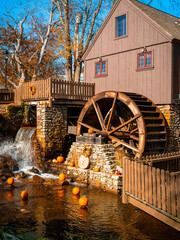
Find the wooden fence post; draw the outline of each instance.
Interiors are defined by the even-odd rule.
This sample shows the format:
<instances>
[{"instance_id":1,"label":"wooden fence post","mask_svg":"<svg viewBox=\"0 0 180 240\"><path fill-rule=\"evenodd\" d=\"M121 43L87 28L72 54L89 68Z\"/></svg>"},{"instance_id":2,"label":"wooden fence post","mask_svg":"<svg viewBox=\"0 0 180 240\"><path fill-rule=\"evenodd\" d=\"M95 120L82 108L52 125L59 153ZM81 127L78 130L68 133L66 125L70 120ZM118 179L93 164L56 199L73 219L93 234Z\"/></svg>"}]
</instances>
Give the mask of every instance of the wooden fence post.
<instances>
[{"instance_id":1,"label":"wooden fence post","mask_svg":"<svg viewBox=\"0 0 180 240\"><path fill-rule=\"evenodd\" d=\"M127 182L128 176L128 170L127 172L129 162L130 162L128 158L126 157L124 157L123 160L123 174L122 178L123 182L122 197L122 203L128 203L128 199L126 194L128 181Z\"/></svg>"}]
</instances>

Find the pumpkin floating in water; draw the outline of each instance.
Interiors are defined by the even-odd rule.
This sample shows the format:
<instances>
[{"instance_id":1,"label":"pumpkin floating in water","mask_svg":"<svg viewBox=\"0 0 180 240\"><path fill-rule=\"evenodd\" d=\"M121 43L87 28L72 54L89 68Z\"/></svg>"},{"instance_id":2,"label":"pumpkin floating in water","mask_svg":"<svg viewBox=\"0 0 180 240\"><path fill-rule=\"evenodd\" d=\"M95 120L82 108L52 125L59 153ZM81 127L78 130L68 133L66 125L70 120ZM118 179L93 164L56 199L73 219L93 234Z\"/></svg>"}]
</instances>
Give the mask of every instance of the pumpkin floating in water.
<instances>
[{"instance_id":1,"label":"pumpkin floating in water","mask_svg":"<svg viewBox=\"0 0 180 240\"><path fill-rule=\"evenodd\" d=\"M58 156L57 159L58 164L59 163L63 163L64 161L64 157L62 156Z\"/></svg>"},{"instance_id":2,"label":"pumpkin floating in water","mask_svg":"<svg viewBox=\"0 0 180 240\"><path fill-rule=\"evenodd\" d=\"M79 187L74 187L72 191L74 195L78 195L80 192L80 191Z\"/></svg>"},{"instance_id":3,"label":"pumpkin floating in water","mask_svg":"<svg viewBox=\"0 0 180 240\"><path fill-rule=\"evenodd\" d=\"M74 163L72 162L70 162L69 166L72 167L74 167Z\"/></svg>"},{"instance_id":4,"label":"pumpkin floating in water","mask_svg":"<svg viewBox=\"0 0 180 240\"><path fill-rule=\"evenodd\" d=\"M88 198L85 196L84 196L80 198L79 201L80 206L84 207L88 205Z\"/></svg>"},{"instance_id":5,"label":"pumpkin floating in water","mask_svg":"<svg viewBox=\"0 0 180 240\"><path fill-rule=\"evenodd\" d=\"M7 183L10 185L12 185L14 182L14 178L11 177L7 179Z\"/></svg>"},{"instance_id":6,"label":"pumpkin floating in water","mask_svg":"<svg viewBox=\"0 0 180 240\"><path fill-rule=\"evenodd\" d=\"M99 168L97 166L95 169L94 167L94 172L99 172Z\"/></svg>"},{"instance_id":7,"label":"pumpkin floating in water","mask_svg":"<svg viewBox=\"0 0 180 240\"><path fill-rule=\"evenodd\" d=\"M28 193L25 189L25 191L22 191L21 196L23 200L28 199Z\"/></svg>"},{"instance_id":8,"label":"pumpkin floating in water","mask_svg":"<svg viewBox=\"0 0 180 240\"><path fill-rule=\"evenodd\" d=\"M59 180L62 181L66 180L66 177L64 173L60 173L59 176Z\"/></svg>"},{"instance_id":9,"label":"pumpkin floating in water","mask_svg":"<svg viewBox=\"0 0 180 240\"><path fill-rule=\"evenodd\" d=\"M88 131L89 135L90 134L94 133L94 129L93 128L89 128Z\"/></svg>"}]
</instances>

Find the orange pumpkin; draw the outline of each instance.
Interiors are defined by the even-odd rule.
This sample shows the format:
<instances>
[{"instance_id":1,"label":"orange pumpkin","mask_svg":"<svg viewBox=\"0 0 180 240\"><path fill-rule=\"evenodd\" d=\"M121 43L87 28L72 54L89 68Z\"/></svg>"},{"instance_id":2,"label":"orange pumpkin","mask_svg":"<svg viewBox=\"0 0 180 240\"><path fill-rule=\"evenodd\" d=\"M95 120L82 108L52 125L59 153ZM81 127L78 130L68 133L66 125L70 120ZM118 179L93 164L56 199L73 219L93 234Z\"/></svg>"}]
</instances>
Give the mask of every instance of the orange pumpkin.
<instances>
[{"instance_id":1,"label":"orange pumpkin","mask_svg":"<svg viewBox=\"0 0 180 240\"><path fill-rule=\"evenodd\" d=\"M96 167L94 170L94 172L99 172L99 168Z\"/></svg>"},{"instance_id":2,"label":"orange pumpkin","mask_svg":"<svg viewBox=\"0 0 180 240\"><path fill-rule=\"evenodd\" d=\"M7 179L7 183L10 185L12 185L14 182L14 178L11 177Z\"/></svg>"},{"instance_id":3,"label":"orange pumpkin","mask_svg":"<svg viewBox=\"0 0 180 240\"><path fill-rule=\"evenodd\" d=\"M84 196L80 198L79 201L80 206L84 207L88 205L88 198Z\"/></svg>"},{"instance_id":4,"label":"orange pumpkin","mask_svg":"<svg viewBox=\"0 0 180 240\"><path fill-rule=\"evenodd\" d=\"M89 128L88 131L89 135L90 134L94 133L94 129L93 128Z\"/></svg>"},{"instance_id":5,"label":"orange pumpkin","mask_svg":"<svg viewBox=\"0 0 180 240\"><path fill-rule=\"evenodd\" d=\"M62 181L66 180L66 177L64 173L60 173L59 176L59 180Z\"/></svg>"},{"instance_id":6,"label":"orange pumpkin","mask_svg":"<svg viewBox=\"0 0 180 240\"><path fill-rule=\"evenodd\" d=\"M58 164L59 163L63 163L64 161L64 157L62 156L58 156L57 159Z\"/></svg>"},{"instance_id":7,"label":"orange pumpkin","mask_svg":"<svg viewBox=\"0 0 180 240\"><path fill-rule=\"evenodd\" d=\"M69 166L72 167L74 167L74 163L72 162L70 162Z\"/></svg>"},{"instance_id":8,"label":"orange pumpkin","mask_svg":"<svg viewBox=\"0 0 180 240\"><path fill-rule=\"evenodd\" d=\"M28 193L25 189L25 191L22 191L21 195L22 199L28 199Z\"/></svg>"},{"instance_id":9,"label":"orange pumpkin","mask_svg":"<svg viewBox=\"0 0 180 240\"><path fill-rule=\"evenodd\" d=\"M80 192L80 191L79 187L74 187L72 191L74 195L78 195Z\"/></svg>"}]
</instances>

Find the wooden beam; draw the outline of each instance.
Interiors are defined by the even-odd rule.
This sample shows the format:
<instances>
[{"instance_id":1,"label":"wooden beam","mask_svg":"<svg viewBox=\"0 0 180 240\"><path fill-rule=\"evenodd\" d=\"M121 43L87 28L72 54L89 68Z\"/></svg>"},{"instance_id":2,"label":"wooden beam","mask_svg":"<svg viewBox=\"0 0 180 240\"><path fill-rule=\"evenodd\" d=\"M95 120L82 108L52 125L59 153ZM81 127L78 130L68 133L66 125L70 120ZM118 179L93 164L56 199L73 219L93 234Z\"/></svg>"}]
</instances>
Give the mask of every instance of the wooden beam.
<instances>
[{"instance_id":1,"label":"wooden beam","mask_svg":"<svg viewBox=\"0 0 180 240\"><path fill-rule=\"evenodd\" d=\"M124 123L120 125L114 129L112 130L108 133L109 135L118 130L122 128L135 120L141 116L141 114L136 114L134 117Z\"/></svg>"},{"instance_id":2,"label":"wooden beam","mask_svg":"<svg viewBox=\"0 0 180 240\"><path fill-rule=\"evenodd\" d=\"M114 98L111 110L110 115L108 121L108 125L107 123L106 129L108 132L109 128L109 127L111 120L114 109L117 98L118 93L117 92Z\"/></svg>"},{"instance_id":3,"label":"wooden beam","mask_svg":"<svg viewBox=\"0 0 180 240\"><path fill-rule=\"evenodd\" d=\"M142 201L142 202L136 199L132 196L128 194L127 193L127 197L129 202L130 203L136 207L137 207L147 213L161 221L170 226L178 231L180 231L180 219L177 218L172 216L169 214L164 213L163 211L152 206L146 202Z\"/></svg>"},{"instance_id":4,"label":"wooden beam","mask_svg":"<svg viewBox=\"0 0 180 240\"><path fill-rule=\"evenodd\" d=\"M100 109L98 104L95 102L93 98L91 100L95 109L97 116L101 126L102 130L105 130L106 129L103 117Z\"/></svg>"}]
</instances>

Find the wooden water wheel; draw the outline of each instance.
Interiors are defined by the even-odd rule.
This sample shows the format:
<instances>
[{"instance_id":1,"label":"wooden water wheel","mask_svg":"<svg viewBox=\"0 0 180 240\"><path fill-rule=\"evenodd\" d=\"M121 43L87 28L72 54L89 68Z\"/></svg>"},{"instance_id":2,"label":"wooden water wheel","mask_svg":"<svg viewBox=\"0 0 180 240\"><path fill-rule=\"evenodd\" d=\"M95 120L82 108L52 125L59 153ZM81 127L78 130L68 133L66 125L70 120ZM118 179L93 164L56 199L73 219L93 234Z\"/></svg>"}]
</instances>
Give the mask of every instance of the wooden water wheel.
<instances>
[{"instance_id":1,"label":"wooden water wheel","mask_svg":"<svg viewBox=\"0 0 180 240\"><path fill-rule=\"evenodd\" d=\"M86 103L79 116L77 124L77 136L85 132L90 128L93 128L95 132L103 136L108 138L114 145L116 147L125 149L136 157L140 157L144 153L148 154L161 153L164 151L166 144L166 126L164 118L162 114L157 107L151 100L144 96L139 94L133 93L126 93L110 91L105 91L107 92L102 92L94 96Z\"/></svg>"}]
</instances>

